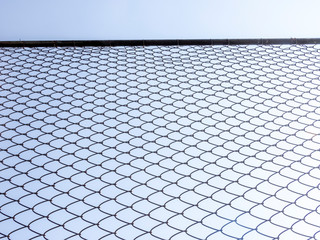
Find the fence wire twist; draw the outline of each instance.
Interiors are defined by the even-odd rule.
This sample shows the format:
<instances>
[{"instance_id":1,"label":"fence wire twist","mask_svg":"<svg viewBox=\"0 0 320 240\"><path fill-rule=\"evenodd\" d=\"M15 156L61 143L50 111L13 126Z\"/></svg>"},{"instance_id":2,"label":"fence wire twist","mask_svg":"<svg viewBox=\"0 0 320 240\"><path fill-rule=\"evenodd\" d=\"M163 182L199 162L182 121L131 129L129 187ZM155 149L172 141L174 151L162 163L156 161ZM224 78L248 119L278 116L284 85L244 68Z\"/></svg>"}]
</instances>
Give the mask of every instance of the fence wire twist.
<instances>
[{"instance_id":1,"label":"fence wire twist","mask_svg":"<svg viewBox=\"0 0 320 240\"><path fill-rule=\"evenodd\" d=\"M203 239L215 240L234 239L302 239L320 239L320 170L320 121L320 45L235 46L79 47L0 48L0 208L0 239L132 239L141 240L164 239L180 240Z\"/></svg>"}]
</instances>

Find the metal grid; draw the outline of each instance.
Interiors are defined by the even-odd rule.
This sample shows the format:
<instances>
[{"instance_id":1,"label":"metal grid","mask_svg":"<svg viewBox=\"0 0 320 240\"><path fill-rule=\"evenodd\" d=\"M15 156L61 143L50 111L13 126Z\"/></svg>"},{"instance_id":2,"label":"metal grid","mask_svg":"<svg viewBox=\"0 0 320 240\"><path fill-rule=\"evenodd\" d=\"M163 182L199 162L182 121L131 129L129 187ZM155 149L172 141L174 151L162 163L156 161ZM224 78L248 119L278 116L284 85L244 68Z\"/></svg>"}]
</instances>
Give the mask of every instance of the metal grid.
<instances>
[{"instance_id":1,"label":"metal grid","mask_svg":"<svg viewBox=\"0 0 320 240\"><path fill-rule=\"evenodd\" d=\"M230 239L320 239L320 173L319 169L320 159L320 90L320 45L294 45L246 46L233 46L76 47L0 48L0 194L0 239L135 239L139 240L166 239L178 240L201 239L219 240Z\"/></svg>"}]
</instances>

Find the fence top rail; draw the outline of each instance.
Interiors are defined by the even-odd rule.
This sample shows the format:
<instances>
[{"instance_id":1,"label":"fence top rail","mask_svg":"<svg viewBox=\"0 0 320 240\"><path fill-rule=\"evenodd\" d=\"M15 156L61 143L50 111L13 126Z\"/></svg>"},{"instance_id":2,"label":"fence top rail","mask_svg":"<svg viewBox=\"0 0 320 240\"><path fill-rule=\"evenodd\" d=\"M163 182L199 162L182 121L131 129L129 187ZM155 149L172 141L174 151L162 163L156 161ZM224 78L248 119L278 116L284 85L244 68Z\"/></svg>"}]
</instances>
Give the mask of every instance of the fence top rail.
<instances>
[{"instance_id":1,"label":"fence top rail","mask_svg":"<svg viewBox=\"0 0 320 240\"><path fill-rule=\"evenodd\" d=\"M139 46L172 45L178 46L181 45L267 45L274 44L272 45L283 44L320 44L320 38L271 38L269 39L174 39L136 40L77 40L37 41L0 41L0 47L68 47L72 46L76 47L93 46Z\"/></svg>"}]
</instances>

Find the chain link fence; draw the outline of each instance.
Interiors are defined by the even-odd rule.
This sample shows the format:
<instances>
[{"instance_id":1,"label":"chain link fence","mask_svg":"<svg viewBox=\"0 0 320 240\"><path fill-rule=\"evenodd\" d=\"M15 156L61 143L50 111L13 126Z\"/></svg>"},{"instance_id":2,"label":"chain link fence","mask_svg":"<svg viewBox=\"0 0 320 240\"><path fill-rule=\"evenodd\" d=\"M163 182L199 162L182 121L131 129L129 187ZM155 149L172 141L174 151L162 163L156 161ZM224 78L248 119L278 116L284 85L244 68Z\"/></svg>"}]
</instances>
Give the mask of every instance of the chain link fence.
<instances>
[{"instance_id":1,"label":"chain link fence","mask_svg":"<svg viewBox=\"0 0 320 240\"><path fill-rule=\"evenodd\" d=\"M237 239L265 240L270 239L286 239L291 240L320 239L320 170L320 89L320 45L239 45L232 46L67 47L0 48L0 220L0 239L61 239L148 240L163 239L180 240L203 239L214 240Z\"/></svg>"}]
</instances>

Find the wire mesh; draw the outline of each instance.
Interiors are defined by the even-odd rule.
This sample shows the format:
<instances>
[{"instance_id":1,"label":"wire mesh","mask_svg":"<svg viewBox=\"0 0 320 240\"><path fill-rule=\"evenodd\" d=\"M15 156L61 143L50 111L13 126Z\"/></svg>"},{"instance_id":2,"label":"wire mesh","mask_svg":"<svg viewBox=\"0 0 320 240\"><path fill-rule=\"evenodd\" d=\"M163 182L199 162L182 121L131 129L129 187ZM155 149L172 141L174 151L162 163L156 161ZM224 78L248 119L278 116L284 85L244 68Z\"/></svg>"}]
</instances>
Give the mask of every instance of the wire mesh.
<instances>
[{"instance_id":1,"label":"wire mesh","mask_svg":"<svg viewBox=\"0 0 320 240\"><path fill-rule=\"evenodd\" d=\"M170 239L174 240L205 239L213 240L236 239L320 239L320 174L319 170L320 156L320 90L320 54L320 45L294 45L244 46L187 46L121 47L76 47L0 48L0 194L0 239Z\"/></svg>"}]
</instances>

